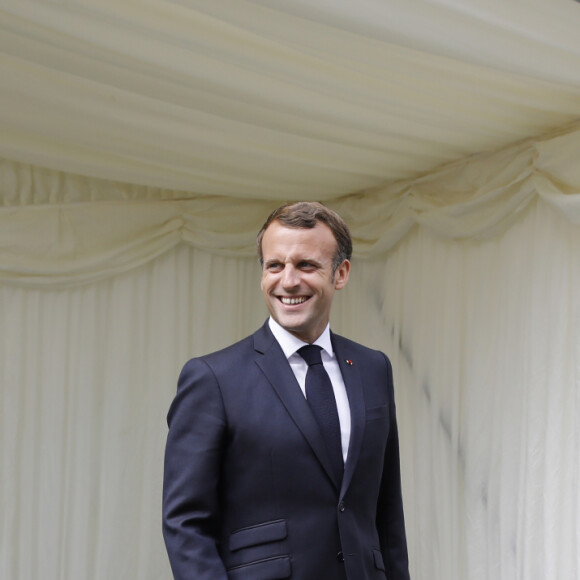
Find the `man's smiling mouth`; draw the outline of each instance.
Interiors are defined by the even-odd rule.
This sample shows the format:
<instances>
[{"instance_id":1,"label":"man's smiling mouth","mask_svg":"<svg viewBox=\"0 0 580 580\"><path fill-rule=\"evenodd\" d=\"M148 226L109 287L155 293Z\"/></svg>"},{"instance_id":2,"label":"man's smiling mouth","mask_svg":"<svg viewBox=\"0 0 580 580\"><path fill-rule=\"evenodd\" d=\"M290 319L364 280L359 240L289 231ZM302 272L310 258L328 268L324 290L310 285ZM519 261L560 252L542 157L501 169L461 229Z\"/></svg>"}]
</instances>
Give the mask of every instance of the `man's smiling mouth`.
<instances>
[{"instance_id":1,"label":"man's smiling mouth","mask_svg":"<svg viewBox=\"0 0 580 580\"><path fill-rule=\"evenodd\" d=\"M308 300L308 297L280 297L280 300L283 304L288 305L292 305L301 304Z\"/></svg>"}]
</instances>

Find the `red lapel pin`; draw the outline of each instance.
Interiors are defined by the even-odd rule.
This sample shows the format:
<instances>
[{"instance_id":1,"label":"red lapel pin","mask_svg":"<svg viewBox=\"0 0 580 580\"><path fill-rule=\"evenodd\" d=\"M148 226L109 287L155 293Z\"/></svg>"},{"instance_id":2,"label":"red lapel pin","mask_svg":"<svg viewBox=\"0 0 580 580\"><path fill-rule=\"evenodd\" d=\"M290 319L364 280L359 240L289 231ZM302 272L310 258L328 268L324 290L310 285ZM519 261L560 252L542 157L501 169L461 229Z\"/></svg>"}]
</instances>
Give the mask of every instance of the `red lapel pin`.
<instances>
[{"instance_id":1,"label":"red lapel pin","mask_svg":"<svg viewBox=\"0 0 580 580\"><path fill-rule=\"evenodd\" d=\"M349 359L346 359L345 361L348 365L352 366L353 365L353 361Z\"/></svg>"}]
</instances>

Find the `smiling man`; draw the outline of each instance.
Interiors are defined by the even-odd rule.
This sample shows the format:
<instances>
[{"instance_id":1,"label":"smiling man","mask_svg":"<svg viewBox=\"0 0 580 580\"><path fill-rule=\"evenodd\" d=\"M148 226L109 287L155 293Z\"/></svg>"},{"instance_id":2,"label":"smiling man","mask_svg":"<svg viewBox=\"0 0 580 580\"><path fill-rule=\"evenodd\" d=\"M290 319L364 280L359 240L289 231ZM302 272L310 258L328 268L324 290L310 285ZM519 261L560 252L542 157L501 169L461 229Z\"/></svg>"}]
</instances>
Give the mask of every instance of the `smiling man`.
<instances>
[{"instance_id":1,"label":"smiling man","mask_svg":"<svg viewBox=\"0 0 580 580\"><path fill-rule=\"evenodd\" d=\"M258 251L262 268L261 286L271 318L251 336L219 352L188 361L180 375L177 394L168 414L169 431L166 451L163 506L164 536L174 576L177 580L273 580L287 578L306 580L409 580L400 479L399 451L391 366L386 356L330 332L329 323L334 292L343 289L349 280L352 243L347 226L336 213L313 201L282 206L271 214L258 235Z\"/></svg>"},{"instance_id":2,"label":"smiling man","mask_svg":"<svg viewBox=\"0 0 580 580\"><path fill-rule=\"evenodd\" d=\"M306 343L312 343L321 335L328 324L334 292L346 286L349 276L351 247L342 251L340 263L335 264L335 256L337 252L337 242L329 226L322 222L318 222L312 228L295 228L287 226L277 219L268 225L261 238L262 288L270 314L278 324Z\"/></svg>"}]
</instances>

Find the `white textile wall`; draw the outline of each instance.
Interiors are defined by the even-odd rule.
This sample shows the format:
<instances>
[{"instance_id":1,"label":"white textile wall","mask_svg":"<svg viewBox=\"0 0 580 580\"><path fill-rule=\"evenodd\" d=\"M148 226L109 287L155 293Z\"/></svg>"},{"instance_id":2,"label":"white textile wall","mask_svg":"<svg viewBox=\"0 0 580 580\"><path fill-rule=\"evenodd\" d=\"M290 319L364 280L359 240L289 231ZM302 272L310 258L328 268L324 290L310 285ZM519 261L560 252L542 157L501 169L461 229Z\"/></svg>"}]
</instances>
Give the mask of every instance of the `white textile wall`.
<instances>
[{"instance_id":1,"label":"white textile wall","mask_svg":"<svg viewBox=\"0 0 580 580\"><path fill-rule=\"evenodd\" d=\"M414 580L566 580L580 577L580 505L578 494L580 479L580 316L579 228L539 199L528 206L508 231L492 240L452 242L417 226L384 258L355 262L349 287L337 296L333 321L334 330L386 351L393 359L401 438L405 503L412 572ZM0 286L0 489L0 577L12 580L158 580L171 578L159 528L162 458L166 429L165 418L180 367L189 356L213 350L247 334L266 318L259 289L259 269L253 259L218 256L183 244L128 272L72 289L35 289L6 284Z\"/></svg>"},{"instance_id":2,"label":"white textile wall","mask_svg":"<svg viewBox=\"0 0 580 580\"><path fill-rule=\"evenodd\" d=\"M580 228L575 227L542 202L536 202L504 235L484 243L437 241L421 229L402 243L387 261L382 292L384 329L393 330L393 344L388 348L396 367L399 420L402 430L406 510L415 580L571 580L580 578L580 296Z\"/></svg>"}]
</instances>

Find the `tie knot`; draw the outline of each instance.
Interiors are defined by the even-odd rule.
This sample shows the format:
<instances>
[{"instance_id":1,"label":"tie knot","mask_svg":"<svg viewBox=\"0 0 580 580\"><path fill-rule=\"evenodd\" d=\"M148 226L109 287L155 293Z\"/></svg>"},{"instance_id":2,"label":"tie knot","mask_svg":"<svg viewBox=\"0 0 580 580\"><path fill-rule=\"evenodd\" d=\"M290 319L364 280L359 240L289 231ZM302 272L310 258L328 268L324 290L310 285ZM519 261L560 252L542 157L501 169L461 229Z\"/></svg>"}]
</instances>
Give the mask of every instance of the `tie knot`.
<instances>
[{"instance_id":1,"label":"tie knot","mask_svg":"<svg viewBox=\"0 0 580 580\"><path fill-rule=\"evenodd\" d=\"M297 351L300 356L304 359L309 367L318 364L322 364L321 354L322 348L316 345L307 345L302 347Z\"/></svg>"}]
</instances>

